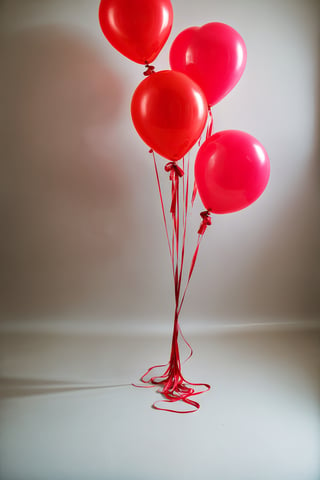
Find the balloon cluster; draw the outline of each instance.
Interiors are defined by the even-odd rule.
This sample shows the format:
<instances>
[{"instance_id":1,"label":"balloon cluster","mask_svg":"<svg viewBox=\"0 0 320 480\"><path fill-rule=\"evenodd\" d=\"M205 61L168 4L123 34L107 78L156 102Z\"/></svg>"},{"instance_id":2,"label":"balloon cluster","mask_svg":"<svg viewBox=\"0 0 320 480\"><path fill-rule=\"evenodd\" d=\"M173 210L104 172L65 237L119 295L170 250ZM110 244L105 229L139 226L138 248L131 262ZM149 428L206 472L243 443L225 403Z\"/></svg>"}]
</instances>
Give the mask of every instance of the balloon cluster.
<instances>
[{"instance_id":1,"label":"balloon cluster","mask_svg":"<svg viewBox=\"0 0 320 480\"><path fill-rule=\"evenodd\" d=\"M182 252L179 259L179 182L184 173L177 163L180 159L185 167L184 157L199 140L209 118L206 137L196 156L194 169L195 183L192 204L197 190L206 210L201 213L202 221L198 234L200 239L211 222L210 215L234 212L249 206L262 194L269 180L270 166L268 155L260 142L249 134L236 130L226 130L212 134L212 107L222 100L236 85L244 72L247 55L245 43L238 32L224 23L212 22L200 27L190 27L181 32L173 42L170 51L170 69L157 72L150 63L156 58L167 40L171 31L173 19L173 10L170 0L100 0L99 18L102 31L112 46L129 59L146 67L145 78L134 91L131 104L131 117L136 130L142 139L150 147L153 157L155 152L170 161L165 167L172 181L172 196L171 211L173 222L173 238L171 248L166 222L157 168L157 178L173 268L176 301L175 320L171 358L164 376L150 378L149 382L163 386L162 393L169 402L181 400L193 407L192 411L199 409L199 404L190 398L195 392L191 383L185 381L181 373L177 338L180 330L178 319L185 294L180 295L186 227L187 207L186 198L183 220L184 230ZM190 268L187 287L191 276L199 247L199 240ZM183 185L183 193L188 192L188 178ZM203 383L205 390L211 387Z\"/></svg>"},{"instance_id":2,"label":"balloon cluster","mask_svg":"<svg viewBox=\"0 0 320 480\"><path fill-rule=\"evenodd\" d=\"M150 75L138 86L132 98L131 111L133 123L138 133L147 145L162 156L172 161L177 161L184 157L198 140L206 124L209 108L221 101L239 81L245 68L247 55L245 43L237 31L223 23L213 22L200 27L190 27L180 33L173 42L170 52L170 70L156 72L149 70ZM245 132L229 130L212 135L202 144L195 161L195 176L200 196L206 209L214 213L228 213L243 209L255 201L262 193L267 185L270 173L270 165L267 153L259 141ZM170 0L101 0L99 15L101 28L108 41L121 53L131 60L148 66L157 56L168 38L172 27L173 11Z\"/></svg>"}]
</instances>

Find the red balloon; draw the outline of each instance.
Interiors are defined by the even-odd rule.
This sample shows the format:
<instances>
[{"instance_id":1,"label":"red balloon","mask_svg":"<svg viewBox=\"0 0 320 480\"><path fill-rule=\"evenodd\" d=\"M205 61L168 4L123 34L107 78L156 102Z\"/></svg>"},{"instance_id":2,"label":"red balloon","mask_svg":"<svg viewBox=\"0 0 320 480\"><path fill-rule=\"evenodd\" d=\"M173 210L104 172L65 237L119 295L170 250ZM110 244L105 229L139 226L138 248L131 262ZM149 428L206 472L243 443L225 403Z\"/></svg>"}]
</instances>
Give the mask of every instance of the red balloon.
<instances>
[{"instance_id":1,"label":"red balloon","mask_svg":"<svg viewBox=\"0 0 320 480\"><path fill-rule=\"evenodd\" d=\"M134 125L138 133L145 143L155 151L169 160L176 161L180 159L189 151L199 138L205 126L208 113L207 103L201 88L187 76L182 73L166 70L152 74L140 83L133 95L131 106L131 114Z\"/></svg>"},{"instance_id":2,"label":"red balloon","mask_svg":"<svg viewBox=\"0 0 320 480\"><path fill-rule=\"evenodd\" d=\"M156 58L168 38L172 27L173 17L173 10L170 0L101 0L99 11L99 18L101 29L107 39L115 49L131 60L141 64L148 64Z\"/></svg>"},{"instance_id":3,"label":"red balloon","mask_svg":"<svg viewBox=\"0 0 320 480\"><path fill-rule=\"evenodd\" d=\"M199 150L195 163L195 177L201 199L206 209L218 214L235 212L248 206L256 200L263 192L268 182L270 174L270 162L266 151L260 142L252 136L244 132L235 130L225 130L215 134L205 141Z\"/></svg>"},{"instance_id":4,"label":"red balloon","mask_svg":"<svg viewBox=\"0 0 320 480\"><path fill-rule=\"evenodd\" d=\"M183 31L177 36L172 45L170 52L170 64L172 69L186 74L200 85L206 96L209 105L211 106L217 103L230 92L240 79L245 68L247 55L245 43L239 33L231 27L223 23L213 22L200 27L191 27Z\"/></svg>"}]
</instances>

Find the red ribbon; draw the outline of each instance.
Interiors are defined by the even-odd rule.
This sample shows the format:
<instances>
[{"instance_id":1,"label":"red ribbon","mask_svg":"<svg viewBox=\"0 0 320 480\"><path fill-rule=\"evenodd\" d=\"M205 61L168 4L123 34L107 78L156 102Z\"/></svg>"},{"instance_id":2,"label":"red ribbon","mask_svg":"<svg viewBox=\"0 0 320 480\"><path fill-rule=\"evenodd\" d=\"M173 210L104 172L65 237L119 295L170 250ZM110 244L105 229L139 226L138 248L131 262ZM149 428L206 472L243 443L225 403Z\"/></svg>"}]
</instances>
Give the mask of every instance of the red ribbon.
<instances>
[{"instance_id":1,"label":"red ribbon","mask_svg":"<svg viewBox=\"0 0 320 480\"><path fill-rule=\"evenodd\" d=\"M179 317L191 277L193 272L204 231L211 224L210 211L201 212L202 222L199 230L199 234L196 248L192 258L185 288L181 291L182 281L182 274L184 262L185 247L189 194L189 159L188 161L185 175L184 170L178 166L176 162L168 162L165 166L165 171L169 173L169 178L172 183L171 195L172 234L172 240L170 244L169 234L164 205L156 161L154 153L151 148L153 157L163 216L166 233L172 265L175 294L175 302L174 325L172 339L170 361L165 365L152 366L140 379L143 385L134 385L149 388L159 386L158 391L165 399L154 402L153 408L176 413L189 413L197 411L201 406L192 397L210 390L210 385L203 383L193 383L186 380L182 374L178 339L179 333L190 350L189 359L193 353L190 345L182 334L179 323ZM179 402L186 404L186 409L170 408L168 404ZM165 368L165 372L157 376L153 373L156 368ZM179 181L182 181L182 202L180 202ZM183 207L183 216L180 215L181 203ZM186 166L183 159L183 168ZM182 234L179 232L182 226Z\"/></svg>"},{"instance_id":2,"label":"red ribbon","mask_svg":"<svg viewBox=\"0 0 320 480\"><path fill-rule=\"evenodd\" d=\"M176 162L169 162L164 167L166 172L170 172L170 180L172 180L173 175L175 175L179 177L181 177L184 175L184 171L178 166Z\"/></svg>"},{"instance_id":3,"label":"red ribbon","mask_svg":"<svg viewBox=\"0 0 320 480\"><path fill-rule=\"evenodd\" d=\"M172 200L171 204L170 213L175 214L176 210L177 197L179 192L179 178L183 176L184 175L184 171L175 163L177 162L169 162L164 167L166 172L170 173L169 177L172 182Z\"/></svg>"},{"instance_id":4,"label":"red ribbon","mask_svg":"<svg viewBox=\"0 0 320 480\"><path fill-rule=\"evenodd\" d=\"M146 65L145 64L146 70L143 74L144 76L148 76L154 73L155 73L155 67L151 65L147 64Z\"/></svg>"},{"instance_id":5,"label":"red ribbon","mask_svg":"<svg viewBox=\"0 0 320 480\"><path fill-rule=\"evenodd\" d=\"M199 235L203 235L205 232L208 226L209 226L213 223L212 222L210 215L210 211L208 210L201 212L200 215L202 217L202 221L199 228L198 233Z\"/></svg>"},{"instance_id":6,"label":"red ribbon","mask_svg":"<svg viewBox=\"0 0 320 480\"><path fill-rule=\"evenodd\" d=\"M212 135L213 131L213 117L211 108L210 105L208 110L209 114L209 121L207 127L206 136L206 140Z\"/></svg>"}]
</instances>

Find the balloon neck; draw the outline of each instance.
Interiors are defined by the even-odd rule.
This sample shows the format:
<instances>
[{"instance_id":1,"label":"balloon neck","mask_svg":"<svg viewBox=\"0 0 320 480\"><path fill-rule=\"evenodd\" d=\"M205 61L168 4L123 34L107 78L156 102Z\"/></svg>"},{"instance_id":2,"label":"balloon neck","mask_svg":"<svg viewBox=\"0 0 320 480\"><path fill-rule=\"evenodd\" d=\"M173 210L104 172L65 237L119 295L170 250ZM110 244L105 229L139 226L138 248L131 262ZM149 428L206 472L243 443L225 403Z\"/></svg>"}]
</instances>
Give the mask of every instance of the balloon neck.
<instances>
[{"instance_id":1,"label":"balloon neck","mask_svg":"<svg viewBox=\"0 0 320 480\"><path fill-rule=\"evenodd\" d=\"M209 226L212 224L212 220L210 216L211 215L211 211L209 210L208 210L201 212L200 215L202 219L198 233L199 235L203 235L205 232L208 226Z\"/></svg>"},{"instance_id":2,"label":"balloon neck","mask_svg":"<svg viewBox=\"0 0 320 480\"><path fill-rule=\"evenodd\" d=\"M143 74L144 76L148 76L154 73L155 73L155 67L152 65L150 65L146 63L145 65L146 69Z\"/></svg>"}]
</instances>

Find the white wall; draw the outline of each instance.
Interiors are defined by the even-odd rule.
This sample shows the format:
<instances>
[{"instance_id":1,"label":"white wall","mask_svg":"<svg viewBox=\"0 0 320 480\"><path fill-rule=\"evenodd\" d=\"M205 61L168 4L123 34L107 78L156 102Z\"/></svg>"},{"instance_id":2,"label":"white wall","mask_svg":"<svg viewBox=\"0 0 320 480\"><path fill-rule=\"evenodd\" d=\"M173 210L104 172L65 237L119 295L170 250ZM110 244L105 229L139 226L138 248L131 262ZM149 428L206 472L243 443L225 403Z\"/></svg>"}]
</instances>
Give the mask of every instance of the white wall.
<instances>
[{"instance_id":1,"label":"white wall","mask_svg":"<svg viewBox=\"0 0 320 480\"><path fill-rule=\"evenodd\" d=\"M0 86L3 121L1 179L1 245L2 321L32 321L100 319L109 324L116 322L171 322L173 299L169 260L163 228L152 163L146 147L133 129L130 118L130 98L142 75L143 68L114 51L102 35L97 20L98 0L3 0L0 4L2 64ZM175 36L186 27L216 21L228 23L240 32L247 45L248 61L245 73L237 87L214 110L216 130L234 128L253 134L264 144L270 156L272 171L269 187L260 200L243 212L214 218L214 225L206 234L183 314L191 323L210 318L218 322L224 319L255 321L260 318L281 320L319 318L320 307L319 282L319 93L319 4L315 1L238 1L234 0L189 2L174 0L174 27L168 42L155 63L157 69L168 68L168 51ZM197 230L201 206L197 203L190 233Z\"/></svg>"}]
</instances>

